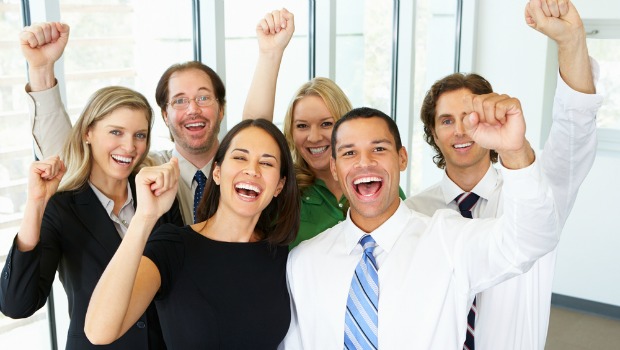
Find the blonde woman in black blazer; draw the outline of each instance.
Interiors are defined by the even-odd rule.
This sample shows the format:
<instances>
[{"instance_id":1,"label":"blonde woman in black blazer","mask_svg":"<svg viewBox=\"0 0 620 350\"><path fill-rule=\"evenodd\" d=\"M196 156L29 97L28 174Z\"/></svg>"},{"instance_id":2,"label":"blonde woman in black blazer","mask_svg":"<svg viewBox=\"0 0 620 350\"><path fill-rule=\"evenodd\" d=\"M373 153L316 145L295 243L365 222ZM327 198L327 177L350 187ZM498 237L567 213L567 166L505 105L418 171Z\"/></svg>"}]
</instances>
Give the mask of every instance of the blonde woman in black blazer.
<instances>
[{"instance_id":1,"label":"blonde woman in black blazer","mask_svg":"<svg viewBox=\"0 0 620 350\"><path fill-rule=\"evenodd\" d=\"M144 97L133 90L121 87L107 87L99 90L93 95L73 129L60 157L52 157L32 164L29 176L28 199L20 229L9 252L0 280L0 310L11 318L23 318L31 315L45 304L57 269L68 297L70 321L66 349L95 349L84 335L84 319L91 295L101 275L117 249L135 211L137 198L133 175L148 153L152 120L152 110ZM165 349L155 308L151 305L125 335L112 344L96 349ZM164 223L183 224L176 202L170 210L159 218L156 227Z\"/></svg>"}]
</instances>

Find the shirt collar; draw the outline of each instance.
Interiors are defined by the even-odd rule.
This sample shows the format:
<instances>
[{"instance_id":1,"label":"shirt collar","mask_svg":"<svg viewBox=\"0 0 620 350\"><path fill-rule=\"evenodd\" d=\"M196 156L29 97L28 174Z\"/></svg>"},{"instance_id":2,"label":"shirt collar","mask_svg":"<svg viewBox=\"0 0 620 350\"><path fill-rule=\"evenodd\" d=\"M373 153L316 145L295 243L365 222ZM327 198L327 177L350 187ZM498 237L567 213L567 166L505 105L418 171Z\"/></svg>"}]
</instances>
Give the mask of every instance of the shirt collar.
<instances>
[{"instance_id":1,"label":"shirt collar","mask_svg":"<svg viewBox=\"0 0 620 350\"><path fill-rule=\"evenodd\" d=\"M200 169L195 166L181 155L176 149L172 149L172 156L177 158L179 166L181 180L189 187L191 188L193 179L196 171L201 170L208 178L210 175L209 171L210 171L212 160L207 163L204 167Z\"/></svg>"},{"instance_id":2,"label":"shirt collar","mask_svg":"<svg viewBox=\"0 0 620 350\"><path fill-rule=\"evenodd\" d=\"M499 180L498 170L491 164L490 164L489 168L483 177L471 191L475 193L482 198L488 200L491 196L496 185ZM463 190L449 178L445 170L440 185L446 205L453 201L459 195L463 193Z\"/></svg>"},{"instance_id":3,"label":"shirt collar","mask_svg":"<svg viewBox=\"0 0 620 350\"><path fill-rule=\"evenodd\" d=\"M94 185L89 181L87 182L107 212L108 216L111 216L114 206L114 201L109 198ZM121 208L121 212L127 205L133 204L133 197L129 182L127 182L127 193L128 193L126 201Z\"/></svg>"},{"instance_id":4,"label":"shirt collar","mask_svg":"<svg viewBox=\"0 0 620 350\"><path fill-rule=\"evenodd\" d=\"M381 247L385 252L389 253L403 231L409 220L410 211L401 199L400 200L399 206L394 214L385 222L375 230L369 233L373 238L379 247ZM345 236L345 250L349 255L353 252L362 237L367 234L353 223L350 216L351 209L349 209L343 228Z\"/></svg>"}]
</instances>

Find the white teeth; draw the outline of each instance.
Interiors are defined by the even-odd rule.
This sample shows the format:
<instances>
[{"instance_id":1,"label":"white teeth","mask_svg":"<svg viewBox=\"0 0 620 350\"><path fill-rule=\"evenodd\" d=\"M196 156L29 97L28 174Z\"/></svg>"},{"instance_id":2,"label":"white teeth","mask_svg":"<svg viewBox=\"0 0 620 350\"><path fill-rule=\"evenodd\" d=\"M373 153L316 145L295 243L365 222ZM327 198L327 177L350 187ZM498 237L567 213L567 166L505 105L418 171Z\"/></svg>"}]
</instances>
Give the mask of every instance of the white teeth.
<instances>
[{"instance_id":1,"label":"white teeth","mask_svg":"<svg viewBox=\"0 0 620 350\"><path fill-rule=\"evenodd\" d=\"M454 147L455 148L459 149L462 148L468 147L472 145L473 143L474 142L469 142L467 143L459 144L455 144Z\"/></svg>"},{"instance_id":2,"label":"white teeth","mask_svg":"<svg viewBox=\"0 0 620 350\"><path fill-rule=\"evenodd\" d=\"M258 187L245 183L240 183L235 185L235 188L240 189L250 190L255 192L259 194L261 193L261 191Z\"/></svg>"},{"instance_id":3,"label":"white teeth","mask_svg":"<svg viewBox=\"0 0 620 350\"><path fill-rule=\"evenodd\" d=\"M117 161L123 163L132 163L130 162L134 159L131 157L125 157L117 155L112 155L112 158Z\"/></svg>"},{"instance_id":4,"label":"white teeth","mask_svg":"<svg viewBox=\"0 0 620 350\"><path fill-rule=\"evenodd\" d=\"M312 148L308 148L312 154L316 154L324 152L326 149L327 151L328 146L323 146L325 147Z\"/></svg>"},{"instance_id":5,"label":"white teeth","mask_svg":"<svg viewBox=\"0 0 620 350\"><path fill-rule=\"evenodd\" d=\"M193 123L190 123L185 125L185 127L189 128L190 127L204 127L205 125L205 123L201 122L197 122Z\"/></svg>"},{"instance_id":6,"label":"white teeth","mask_svg":"<svg viewBox=\"0 0 620 350\"><path fill-rule=\"evenodd\" d=\"M362 178L357 179L354 181L354 185L357 185L361 183L366 183L375 182L373 181L381 182L382 180L381 178L375 177L364 177Z\"/></svg>"}]
</instances>

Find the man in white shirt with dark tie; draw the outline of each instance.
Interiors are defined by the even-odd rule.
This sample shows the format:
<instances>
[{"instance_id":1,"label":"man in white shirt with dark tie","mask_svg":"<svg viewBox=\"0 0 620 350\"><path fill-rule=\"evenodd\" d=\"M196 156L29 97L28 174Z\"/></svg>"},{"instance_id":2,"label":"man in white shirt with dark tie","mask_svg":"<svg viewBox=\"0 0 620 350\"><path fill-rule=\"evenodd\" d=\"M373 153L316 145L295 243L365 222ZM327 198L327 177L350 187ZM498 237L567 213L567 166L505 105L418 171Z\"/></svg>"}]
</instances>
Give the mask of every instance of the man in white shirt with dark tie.
<instances>
[{"instance_id":1,"label":"man in white shirt with dark tie","mask_svg":"<svg viewBox=\"0 0 620 350\"><path fill-rule=\"evenodd\" d=\"M536 259L553 250L558 241L559 227L551 191L544 181L533 151L525 138L525 124L519 100L509 97L496 101L491 113L475 104L478 95L468 95L466 131L480 145L497 150L501 157L502 171L505 181L503 204L507 214L503 219L486 220L466 219L452 210L440 211L431 218L407 208L399 197L400 171L406 169L408 158L395 122L381 111L368 108L354 109L339 120L333 128L331 170L351 205L346 220L290 251L287 275L291 297L292 316L291 327L280 348L293 349L341 349L347 346L364 349L455 349L463 345L466 326L465 319L475 293L526 271Z\"/></svg>"},{"instance_id":2,"label":"man in white shirt with dark tie","mask_svg":"<svg viewBox=\"0 0 620 350\"><path fill-rule=\"evenodd\" d=\"M560 225L564 224L576 198L578 189L592 166L596 150L596 113L604 98L596 94L593 72L597 73L596 63L592 60L593 70L588 56L583 25L578 13L569 1L559 1L554 13L549 7L542 8L540 1L531 1L526 8L526 20L529 25L558 43L559 73L553 109L553 125L539 161L545 178L552 189ZM492 93L491 85L483 78L474 74L453 74L436 82L427 93L421 112L426 141L436 150L435 163L446 171L440 182L407 200L406 204L417 211L430 215L440 209L460 210L459 205L465 196L480 198L468 206L473 218L495 218L505 213L502 203L506 185L501 173L491 164L497 161L497 153L476 143L465 133L462 118L467 112L460 96L473 93L484 94L479 103L487 103L501 96ZM496 349L544 349L549 320L552 282L555 264L556 249L534 264L530 271L479 293L470 315L472 322L465 345L470 349L469 340L475 341L475 350Z\"/></svg>"}]
</instances>

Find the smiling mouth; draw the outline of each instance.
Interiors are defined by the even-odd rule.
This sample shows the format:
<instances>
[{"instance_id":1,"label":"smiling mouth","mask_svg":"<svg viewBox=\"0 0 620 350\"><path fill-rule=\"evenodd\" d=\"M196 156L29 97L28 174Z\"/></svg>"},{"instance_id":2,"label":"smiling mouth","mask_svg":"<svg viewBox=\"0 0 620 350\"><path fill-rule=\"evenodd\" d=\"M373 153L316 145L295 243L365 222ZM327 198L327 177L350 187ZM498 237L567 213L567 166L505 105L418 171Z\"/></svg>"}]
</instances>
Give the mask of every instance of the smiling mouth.
<instances>
[{"instance_id":1,"label":"smiling mouth","mask_svg":"<svg viewBox=\"0 0 620 350\"><path fill-rule=\"evenodd\" d=\"M118 155L111 155L112 159L116 161L118 163L123 165L127 165L131 163L133 159L133 157L126 157Z\"/></svg>"},{"instance_id":2,"label":"smiling mouth","mask_svg":"<svg viewBox=\"0 0 620 350\"><path fill-rule=\"evenodd\" d=\"M199 130L205 127L207 125L203 122L192 122L194 123L189 123L184 125L185 128L189 130Z\"/></svg>"},{"instance_id":3,"label":"smiling mouth","mask_svg":"<svg viewBox=\"0 0 620 350\"><path fill-rule=\"evenodd\" d=\"M311 147L307 148L312 155L322 154L322 153L326 152L329 146L325 146L321 147Z\"/></svg>"},{"instance_id":4,"label":"smiling mouth","mask_svg":"<svg viewBox=\"0 0 620 350\"><path fill-rule=\"evenodd\" d=\"M460 149L469 147L473 145L473 142L466 142L468 143L456 144L452 146L456 149Z\"/></svg>"},{"instance_id":5,"label":"smiling mouth","mask_svg":"<svg viewBox=\"0 0 620 350\"><path fill-rule=\"evenodd\" d=\"M382 185L382 179L378 177L372 176L364 177L354 180L353 184L356 192L360 195L364 197L370 197L374 195L381 189Z\"/></svg>"},{"instance_id":6,"label":"smiling mouth","mask_svg":"<svg viewBox=\"0 0 620 350\"><path fill-rule=\"evenodd\" d=\"M238 194L242 197L250 199L253 199L259 196L261 192L261 189L254 185L249 184L245 183L240 183L235 185L235 189Z\"/></svg>"}]
</instances>

